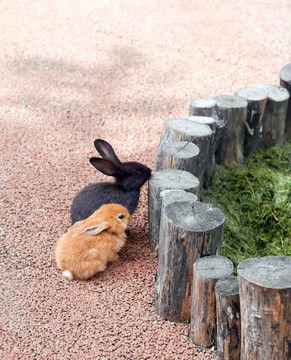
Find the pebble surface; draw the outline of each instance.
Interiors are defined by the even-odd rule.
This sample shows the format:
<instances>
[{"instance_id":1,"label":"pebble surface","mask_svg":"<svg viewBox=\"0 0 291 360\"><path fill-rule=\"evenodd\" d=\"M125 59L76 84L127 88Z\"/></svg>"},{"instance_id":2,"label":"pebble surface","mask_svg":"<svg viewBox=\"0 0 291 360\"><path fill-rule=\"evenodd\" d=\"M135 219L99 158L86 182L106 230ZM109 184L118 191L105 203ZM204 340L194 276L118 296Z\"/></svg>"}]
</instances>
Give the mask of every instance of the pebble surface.
<instances>
[{"instance_id":1,"label":"pebble surface","mask_svg":"<svg viewBox=\"0 0 291 360\"><path fill-rule=\"evenodd\" d=\"M9 360L54 359L134 360L155 359L216 359L213 349L200 351L188 340L189 324L173 324L158 318L154 308L155 278L157 271L157 261L147 245L147 184L143 187L139 206L131 221L131 233L118 261L109 265L106 270L88 281L68 281L62 277L53 257L57 240L70 226L70 205L77 192L87 184L108 179L93 168L87 159L96 155L93 139L102 138L110 142L122 161L139 161L153 168L155 157L164 120L168 118L188 117L190 100L234 93L238 89L262 83L279 84L280 70L290 61L291 37L290 19L291 5L290 0L239 0L235 1L217 0L148 1L110 0L14 1L2 0L0 4L0 152L1 197L0 202L0 358Z\"/></svg>"}]
</instances>

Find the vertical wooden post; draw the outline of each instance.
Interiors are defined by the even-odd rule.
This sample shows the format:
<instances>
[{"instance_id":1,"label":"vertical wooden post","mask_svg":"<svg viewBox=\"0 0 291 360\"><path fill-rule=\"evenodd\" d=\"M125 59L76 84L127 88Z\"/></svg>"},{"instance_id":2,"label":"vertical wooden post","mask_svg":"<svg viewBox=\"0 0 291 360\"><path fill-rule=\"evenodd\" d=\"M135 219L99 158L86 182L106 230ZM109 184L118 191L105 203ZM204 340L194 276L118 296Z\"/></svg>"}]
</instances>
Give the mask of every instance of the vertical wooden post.
<instances>
[{"instance_id":1,"label":"vertical wooden post","mask_svg":"<svg viewBox=\"0 0 291 360\"><path fill-rule=\"evenodd\" d=\"M209 347L214 343L214 337L216 325L216 307L215 292L214 288L216 283L220 278L231 275L233 271L233 265L230 260L222 256L207 256L199 259L194 263L193 278L192 301L191 314L190 337L191 341L198 346Z\"/></svg>"},{"instance_id":2,"label":"vertical wooden post","mask_svg":"<svg viewBox=\"0 0 291 360\"><path fill-rule=\"evenodd\" d=\"M212 135L210 140L208 152L207 153L205 159L204 174L202 179L201 175L199 178L201 185L203 188L209 183L212 176L214 172L215 166L215 141L216 125L216 121L214 117L202 116L190 116L186 119L189 119L195 122L208 125L211 129L212 131Z\"/></svg>"},{"instance_id":3,"label":"vertical wooden post","mask_svg":"<svg viewBox=\"0 0 291 360\"><path fill-rule=\"evenodd\" d=\"M164 146L171 142L181 141L185 141L192 142L200 148L199 157L199 163L202 168L204 163L203 160L208 151L208 147L209 141L212 135L212 130L208 125L196 123L188 119L178 118L174 118L172 119L168 119L165 121L163 130L161 136L159 145L157 150L155 167L155 171L158 171L162 169L163 160L163 156Z\"/></svg>"},{"instance_id":4,"label":"vertical wooden post","mask_svg":"<svg viewBox=\"0 0 291 360\"><path fill-rule=\"evenodd\" d=\"M163 151L163 169L175 169L184 170L189 172L199 178L199 168L198 164L197 157L200 151L199 147L194 144L190 142L184 141L179 141L177 142L170 142L164 146Z\"/></svg>"},{"instance_id":5,"label":"vertical wooden post","mask_svg":"<svg viewBox=\"0 0 291 360\"><path fill-rule=\"evenodd\" d=\"M291 141L291 62L283 67L280 73L280 85L284 88L289 92L289 98L287 114L286 122L285 127L285 140L287 141Z\"/></svg>"},{"instance_id":6,"label":"vertical wooden post","mask_svg":"<svg viewBox=\"0 0 291 360\"><path fill-rule=\"evenodd\" d=\"M211 205L197 201L193 202L174 201L164 206L162 211L160 230L158 271L156 289L156 299L155 304L157 312L160 316L171 321L182 322L190 322L192 288L193 278L193 265L196 260L203 256L210 254L218 254L221 250L225 218L223 213L219 209L215 208Z\"/></svg>"},{"instance_id":7,"label":"vertical wooden post","mask_svg":"<svg viewBox=\"0 0 291 360\"><path fill-rule=\"evenodd\" d=\"M244 154L245 156L253 154L259 150L261 142L263 125L263 117L267 101L268 96L265 90L254 87L252 88L246 88L235 91L235 95L243 98L248 101L247 114L246 125L245 129L244 150Z\"/></svg>"},{"instance_id":8,"label":"vertical wooden post","mask_svg":"<svg viewBox=\"0 0 291 360\"><path fill-rule=\"evenodd\" d=\"M227 277L219 279L215 285L216 303L217 334L216 338L218 358L220 360L240 360L241 344L240 346L241 339L240 332L241 334L240 313L238 278L232 275Z\"/></svg>"},{"instance_id":9,"label":"vertical wooden post","mask_svg":"<svg viewBox=\"0 0 291 360\"><path fill-rule=\"evenodd\" d=\"M161 191L160 195L161 203L161 218L163 213L165 206L173 202L178 201L193 203L193 202L198 201L198 197L195 194L188 191L180 190L176 190L170 189L172 190L165 190ZM159 238L155 248L155 253L158 254L159 244Z\"/></svg>"},{"instance_id":10,"label":"vertical wooden post","mask_svg":"<svg viewBox=\"0 0 291 360\"><path fill-rule=\"evenodd\" d=\"M261 146L264 149L274 146L282 146L284 142L285 132L285 126L287 114L287 110L289 99L289 94L287 90L281 87L275 85L269 84L260 84L262 85L257 85L257 87L266 91L268 97L266 107L264 112L263 121L263 130Z\"/></svg>"},{"instance_id":11,"label":"vertical wooden post","mask_svg":"<svg viewBox=\"0 0 291 360\"><path fill-rule=\"evenodd\" d=\"M216 107L216 111L218 119L216 129L216 162L219 164L223 164L242 163L243 159L243 150L246 118L247 114L247 101L241 97L228 95L221 95L214 98L217 102Z\"/></svg>"},{"instance_id":12,"label":"vertical wooden post","mask_svg":"<svg viewBox=\"0 0 291 360\"><path fill-rule=\"evenodd\" d=\"M203 99L198 99L190 101L189 112L189 116L198 116L215 117L216 115L216 100L212 98L201 98Z\"/></svg>"},{"instance_id":13,"label":"vertical wooden post","mask_svg":"<svg viewBox=\"0 0 291 360\"><path fill-rule=\"evenodd\" d=\"M255 359L260 360L273 359L288 360L291 356L291 257L285 256L267 256L267 257L248 259L239 264L237 269L239 286L241 318L241 360L247 360Z\"/></svg>"},{"instance_id":14,"label":"vertical wooden post","mask_svg":"<svg viewBox=\"0 0 291 360\"><path fill-rule=\"evenodd\" d=\"M161 217L161 200L160 195L161 191L169 189L181 190L185 190L196 194L200 199L199 180L193 175L188 172L175 169L166 169L154 173L149 180L148 191L148 220L149 228L148 232L149 242L151 247L153 251L157 254L157 246L159 242L160 219Z\"/></svg>"}]
</instances>

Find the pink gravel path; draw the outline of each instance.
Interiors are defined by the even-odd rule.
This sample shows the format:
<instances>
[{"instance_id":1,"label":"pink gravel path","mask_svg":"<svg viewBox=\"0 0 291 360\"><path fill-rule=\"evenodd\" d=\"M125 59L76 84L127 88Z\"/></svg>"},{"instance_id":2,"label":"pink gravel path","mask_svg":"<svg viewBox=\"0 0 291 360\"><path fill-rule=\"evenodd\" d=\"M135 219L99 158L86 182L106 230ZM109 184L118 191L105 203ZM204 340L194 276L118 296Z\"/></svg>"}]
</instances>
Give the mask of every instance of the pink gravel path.
<instances>
[{"instance_id":1,"label":"pink gravel path","mask_svg":"<svg viewBox=\"0 0 291 360\"><path fill-rule=\"evenodd\" d=\"M73 197L86 184L103 179L88 162L88 158L96 154L93 145L94 138L104 138L112 144L121 159L140 161L152 168L163 122L167 117L182 117L187 115L191 99L232 93L239 88L266 82L278 84L280 69L291 60L291 0L195 0L164 1L56 0L1 0L0 5L0 95L1 182L0 215L0 359L93 359L98 360L131 359L216 359L212 349L200 353L188 339L188 325L171 323L157 318L153 304L157 263L147 244L147 187L143 188L140 204L131 224L131 234L119 260L102 273L90 280L69 282L62 278L54 259L54 248L59 237L70 225L69 209Z\"/></svg>"}]
</instances>

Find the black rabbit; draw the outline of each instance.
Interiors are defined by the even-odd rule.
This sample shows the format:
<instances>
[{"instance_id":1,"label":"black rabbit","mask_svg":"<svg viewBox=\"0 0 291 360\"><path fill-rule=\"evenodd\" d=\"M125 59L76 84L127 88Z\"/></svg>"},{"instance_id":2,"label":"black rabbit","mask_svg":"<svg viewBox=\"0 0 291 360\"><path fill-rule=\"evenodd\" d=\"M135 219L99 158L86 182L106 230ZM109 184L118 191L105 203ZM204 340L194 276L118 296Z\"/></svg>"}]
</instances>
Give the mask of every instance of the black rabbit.
<instances>
[{"instance_id":1,"label":"black rabbit","mask_svg":"<svg viewBox=\"0 0 291 360\"><path fill-rule=\"evenodd\" d=\"M95 147L103 158L98 158L94 157L90 158L91 164L98 170L107 175L115 177L115 182L103 182L90 184L81 190L74 199L71 206L71 217L72 225L78 221L86 219L88 217L103 204L114 203L120 204L127 208L131 215L132 215L138 203L141 188L151 175L151 170L143 164L136 162L121 162L116 155L111 145L101 138L94 141Z\"/></svg>"}]
</instances>

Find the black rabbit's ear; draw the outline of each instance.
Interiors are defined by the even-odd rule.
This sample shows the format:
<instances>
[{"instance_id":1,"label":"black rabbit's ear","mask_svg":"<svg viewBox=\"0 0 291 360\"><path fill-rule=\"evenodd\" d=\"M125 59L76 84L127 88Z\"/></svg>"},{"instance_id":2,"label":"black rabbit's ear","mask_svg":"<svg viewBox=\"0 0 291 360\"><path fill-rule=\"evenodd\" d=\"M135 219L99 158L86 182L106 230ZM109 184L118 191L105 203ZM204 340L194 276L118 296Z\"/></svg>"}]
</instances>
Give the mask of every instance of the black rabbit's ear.
<instances>
[{"instance_id":1,"label":"black rabbit's ear","mask_svg":"<svg viewBox=\"0 0 291 360\"><path fill-rule=\"evenodd\" d=\"M90 163L98 170L107 175L112 176L120 175L121 174L121 170L118 165L116 165L104 159L92 157L91 159L90 157Z\"/></svg>"},{"instance_id":2,"label":"black rabbit's ear","mask_svg":"<svg viewBox=\"0 0 291 360\"><path fill-rule=\"evenodd\" d=\"M112 162L115 164L121 165L121 163L114 151L112 147L109 143L104 140L100 139L96 139L94 142L94 145L96 149L103 158Z\"/></svg>"}]
</instances>

